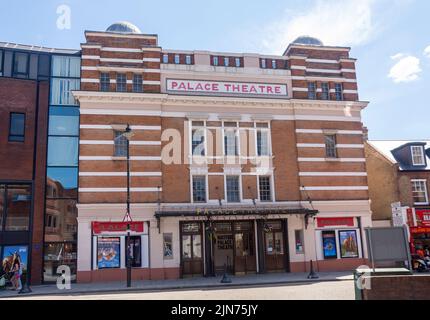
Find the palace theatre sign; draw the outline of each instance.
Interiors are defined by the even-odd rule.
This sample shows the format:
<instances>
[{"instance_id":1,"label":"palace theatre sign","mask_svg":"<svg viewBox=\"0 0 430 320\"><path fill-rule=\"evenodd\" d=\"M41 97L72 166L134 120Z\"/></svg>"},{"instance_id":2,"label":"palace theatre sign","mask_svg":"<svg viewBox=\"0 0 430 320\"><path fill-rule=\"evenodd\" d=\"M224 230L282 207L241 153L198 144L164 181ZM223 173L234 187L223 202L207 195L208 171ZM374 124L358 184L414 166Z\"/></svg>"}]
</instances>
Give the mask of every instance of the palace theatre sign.
<instances>
[{"instance_id":1,"label":"palace theatre sign","mask_svg":"<svg viewBox=\"0 0 430 320\"><path fill-rule=\"evenodd\" d=\"M184 93L206 95L245 96L274 97L281 98L285 98L288 96L287 85L283 84L254 83L246 82L233 82L217 81L195 80L171 79L167 79L166 83L167 91L174 93Z\"/></svg>"}]
</instances>

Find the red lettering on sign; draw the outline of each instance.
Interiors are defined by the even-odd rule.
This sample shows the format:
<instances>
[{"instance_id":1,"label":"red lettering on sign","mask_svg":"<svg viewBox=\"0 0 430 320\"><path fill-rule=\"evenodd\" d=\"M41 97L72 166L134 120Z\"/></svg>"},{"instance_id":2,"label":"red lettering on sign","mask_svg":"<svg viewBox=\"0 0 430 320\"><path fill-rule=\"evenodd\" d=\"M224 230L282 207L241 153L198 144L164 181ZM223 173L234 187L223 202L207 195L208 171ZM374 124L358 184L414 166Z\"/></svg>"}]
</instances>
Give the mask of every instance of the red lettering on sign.
<instances>
[{"instance_id":1,"label":"red lettering on sign","mask_svg":"<svg viewBox=\"0 0 430 320\"><path fill-rule=\"evenodd\" d=\"M93 234L110 233L123 233L127 232L127 227L129 224L130 228L130 231L138 233L143 233L144 231L144 222L140 221L141 222L101 222L93 221L92 224Z\"/></svg>"},{"instance_id":2,"label":"red lettering on sign","mask_svg":"<svg viewBox=\"0 0 430 320\"><path fill-rule=\"evenodd\" d=\"M337 226L341 227L345 226L350 227L354 227L354 218L352 217L335 217L333 218L317 218L317 225L319 228L328 227L332 227Z\"/></svg>"}]
</instances>

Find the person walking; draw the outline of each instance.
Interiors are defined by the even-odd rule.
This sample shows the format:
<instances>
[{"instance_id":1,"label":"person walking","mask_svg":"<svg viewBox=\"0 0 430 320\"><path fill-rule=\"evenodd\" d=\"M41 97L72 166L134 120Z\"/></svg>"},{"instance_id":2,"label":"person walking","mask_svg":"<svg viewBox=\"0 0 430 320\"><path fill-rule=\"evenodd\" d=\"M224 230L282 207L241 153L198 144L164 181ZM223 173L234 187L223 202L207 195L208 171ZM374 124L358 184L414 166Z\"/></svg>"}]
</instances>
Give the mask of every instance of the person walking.
<instances>
[{"instance_id":1,"label":"person walking","mask_svg":"<svg viewBox=\"0 0 430 320\"><path fill-rule=\"evenodd\" d=\"M14 289L19 291L20 290L22 289L22 283L21 279L22 275L22 266L18 259L16 261L15 259L14 265L12 270L13 272L12 282L14 286Z\"/></svg>"}]
</instances>

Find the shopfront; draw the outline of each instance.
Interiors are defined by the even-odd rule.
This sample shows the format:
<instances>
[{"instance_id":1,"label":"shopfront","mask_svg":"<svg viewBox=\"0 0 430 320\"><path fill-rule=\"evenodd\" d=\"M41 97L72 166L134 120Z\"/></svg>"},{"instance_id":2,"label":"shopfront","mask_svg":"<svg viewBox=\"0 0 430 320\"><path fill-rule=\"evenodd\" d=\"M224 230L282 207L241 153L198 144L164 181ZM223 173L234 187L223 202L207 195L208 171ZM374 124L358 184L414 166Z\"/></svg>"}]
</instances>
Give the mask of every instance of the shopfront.
<instances>
[{"instance_id":1,"label":"shopfront","mask_svg":"<svg viewBox=\"0 0 430 320\"><path fill-rule=\"evenodd\" d=\"M235 209L233 214L227 208L223 212L217 211L203 215L198 215L194 212L160 212L156 214L157 219L178 217L180 258L180 273L182 277L218 276L226 273L234 275L240 275L277 272L290 272L290 251L288 223L289 219L299 219L306 220L317 213L317 211L305 210L294 210L295 215L290 214L285 210L259 210L257 215L254 210L244 210L250 213L246 215L242 214L242 210Z\"/></svg>"},{"instance_id":2,"label":"shopfront","mask_svg":"<svg viewBox=\"0 0 430 320\"><path fill-rule=\"evenodd\" d=\"M130 262L134 272L133 278L143 278L143 269L149 267L149 249L148 226L147 222L106 222L92 221L92 268L95 273L104 273L103 278L120 279L120 274L116 272L126 268L127 247L129 251ZM97 275L93 276L97 279Z\"/></svg>"},{"instance_id":3,"label":"shopfront","mask_svg":"<svg viewBox=\"0 0 430 320\"><path fill-rule=\"evenodd\" d=\"M421 209L416 208L407 210L408 222L413 253L415 253L419 250L425 254L430 252L430 209Z\"/></svg>"}]
</instances>

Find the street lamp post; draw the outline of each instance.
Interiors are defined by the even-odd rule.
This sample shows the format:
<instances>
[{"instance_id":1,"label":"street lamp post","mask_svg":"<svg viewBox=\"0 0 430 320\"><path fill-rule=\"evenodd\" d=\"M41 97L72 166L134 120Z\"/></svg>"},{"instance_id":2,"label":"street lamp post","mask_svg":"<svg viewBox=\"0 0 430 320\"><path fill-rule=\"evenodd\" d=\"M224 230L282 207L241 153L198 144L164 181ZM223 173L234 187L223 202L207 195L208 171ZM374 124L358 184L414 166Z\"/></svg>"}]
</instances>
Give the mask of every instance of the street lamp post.
<instances>
[{"instance_id":1,"label":"street lamp post","mask_svg":"<svg viewBox=\"0 0 430 320\"><path fill-rule=\"evenodd\" d=\"M130 139L132 138L133 134L128 123L125 131L123 135L127 140L126 146L127 148L126 154L127 160L127 187L126 214L126 218L131 222L132 221L130 211L130 201L131 203L130 194ZM127 225L126 248L126 257L127 279L127 287L131 287L131 277L132 267L131 262L130 243L130 239L131 227L129 222Z\"/></svg>"}]
</instances>

